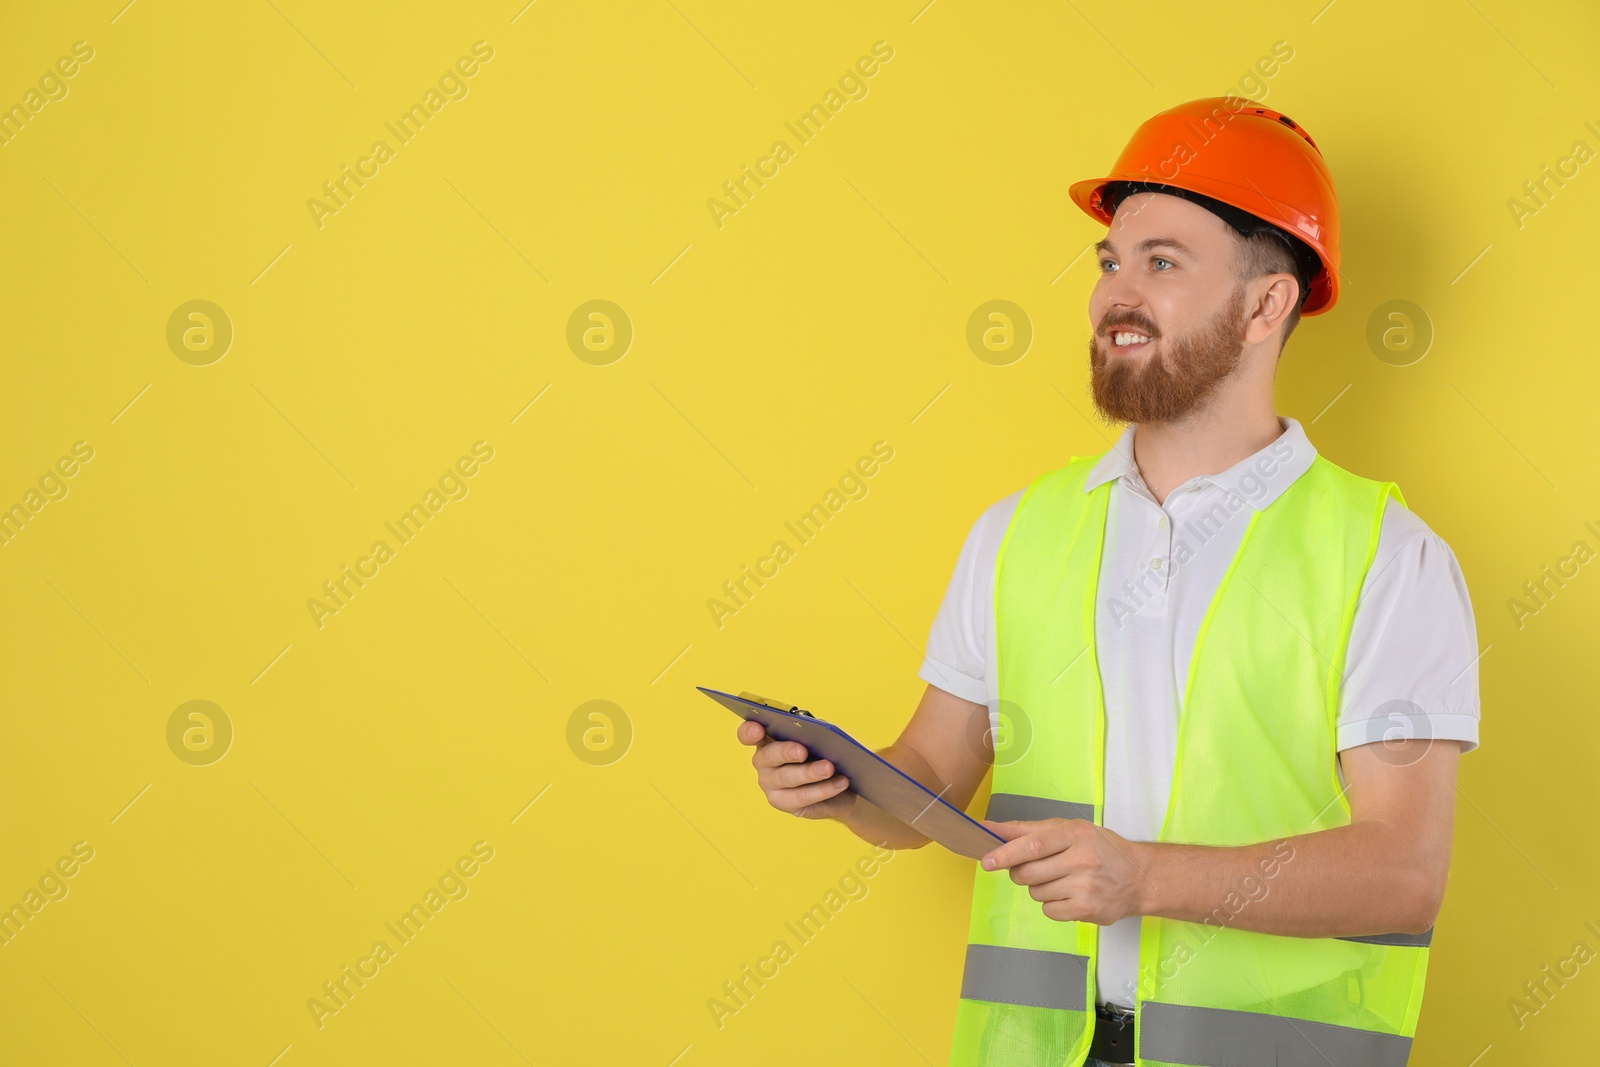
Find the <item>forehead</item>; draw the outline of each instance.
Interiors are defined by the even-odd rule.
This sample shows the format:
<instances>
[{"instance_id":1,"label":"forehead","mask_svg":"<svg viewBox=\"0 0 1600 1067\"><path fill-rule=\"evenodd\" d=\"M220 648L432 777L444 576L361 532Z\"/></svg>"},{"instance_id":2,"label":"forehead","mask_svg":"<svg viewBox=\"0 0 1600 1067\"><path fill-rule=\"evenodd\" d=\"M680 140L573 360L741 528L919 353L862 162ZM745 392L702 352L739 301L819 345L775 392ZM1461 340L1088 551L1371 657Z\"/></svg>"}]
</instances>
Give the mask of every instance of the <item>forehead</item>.
<instances>
[{"instance_id":1,"label":"forehead","mask_svg":"<svg viewBox=\"0 0 1600 1067\"><path fill-rule=\"evenodd\" d=\"M1140 192L1124 198L1118 205L1105 239L1096 245L1097 249L1129 254L1137 250L1155 247L1151 242L1164 238L1174 239L1196 256L1222 255L1230 250L1230 237L1227 224L1214 213L1184 198L1155 192Z\"/></svg>"}]
</instances>

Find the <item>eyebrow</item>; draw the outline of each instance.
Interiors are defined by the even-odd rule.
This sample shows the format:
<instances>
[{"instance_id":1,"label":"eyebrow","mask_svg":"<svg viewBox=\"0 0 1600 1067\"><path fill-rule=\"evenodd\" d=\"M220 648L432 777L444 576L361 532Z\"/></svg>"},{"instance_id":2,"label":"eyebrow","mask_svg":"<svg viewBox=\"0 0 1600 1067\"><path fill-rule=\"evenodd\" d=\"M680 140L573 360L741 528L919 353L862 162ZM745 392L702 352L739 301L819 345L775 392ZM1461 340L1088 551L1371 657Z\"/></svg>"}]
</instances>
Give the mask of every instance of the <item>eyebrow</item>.
<instances>
[{"instance_id":1,"label":"eyebrow","mask_svg":"<svg viewBox=\"0 0 1600 1067\"><path fill-rule=\"evenodd\" d=\"M1169 248L1186 255L1195 256L1194 250L1175 238L1169 237L1151 237L1139 242L1134 248L1134 254L1150 251L1160 247ZM1113 244L1108 237L1099 241L1094 246L1096 252L1115 251Z\"/></svg>"}]
</instances>

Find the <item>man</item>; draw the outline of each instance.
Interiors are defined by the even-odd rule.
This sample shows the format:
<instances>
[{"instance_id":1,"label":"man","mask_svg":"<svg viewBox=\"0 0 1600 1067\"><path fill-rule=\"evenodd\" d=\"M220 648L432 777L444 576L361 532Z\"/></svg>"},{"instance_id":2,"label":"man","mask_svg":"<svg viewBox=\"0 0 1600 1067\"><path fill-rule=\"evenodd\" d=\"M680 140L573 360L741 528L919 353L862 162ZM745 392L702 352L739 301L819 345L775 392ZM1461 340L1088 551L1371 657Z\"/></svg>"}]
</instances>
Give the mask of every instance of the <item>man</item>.
<instances>
[{"instance_id":1,"label":"man","mask_svg":"<svg viewBox=\"0 0 1600 1067\"><path fill-rule=\"evenodd\" d=\"M1326 312L1338 295L1337 205L1317 146L1290 118L1238 98L1208 98L1165 111L1140 127L1109 177L1073 185L1074 202L1109 226L1090 303L1092 391L1102 415L1130 424L1105 454L1075 459L990 507L971 528L929 638L921 705L884 757L963 808L993 767L987 825L1004 839L978 866L952 1064L1165 1064L1378 1067L1405 1065L1420 1009L1431 929L1446 887L1458 756L1478 746L1477 650L1472 607L1451 549L1406 508L1395 485L1357 477L1317 454L1298 421L1274 415L1272 385L1283 344L1301 316ZM742 723L761 787L774 808L809 818L833 818L871 842L918 848L924 837L853 794L829 764Z\"/></svg>"}]
</instances>

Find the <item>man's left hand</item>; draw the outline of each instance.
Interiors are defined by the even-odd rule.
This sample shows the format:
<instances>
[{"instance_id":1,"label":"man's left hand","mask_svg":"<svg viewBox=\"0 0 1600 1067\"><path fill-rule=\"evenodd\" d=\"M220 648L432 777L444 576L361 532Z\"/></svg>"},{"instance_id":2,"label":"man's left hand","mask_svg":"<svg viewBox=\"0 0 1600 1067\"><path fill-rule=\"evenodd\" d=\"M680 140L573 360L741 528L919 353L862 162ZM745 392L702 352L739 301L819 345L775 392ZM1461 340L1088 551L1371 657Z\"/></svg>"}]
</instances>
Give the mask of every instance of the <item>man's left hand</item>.
<instances>
[{"instance_id":1,"label":"man's left hand","mask_svg":"<svg viewBox=\"0 0 1600 1067\"><path fill-rule=\"evenodd\" d=\"M1008 869L1014 883L1028 886L1031 898L1042 903L1045 916L1058 921L1088 921L1102 926L1144 912L1143 900L1150 883L1145 867L1146 844L1129 841L1109 829L1082 819L1052 819L1035 821L983 822L985 826L1007 841L982 857L983 870Z\"/></svg>"}]
</instances>

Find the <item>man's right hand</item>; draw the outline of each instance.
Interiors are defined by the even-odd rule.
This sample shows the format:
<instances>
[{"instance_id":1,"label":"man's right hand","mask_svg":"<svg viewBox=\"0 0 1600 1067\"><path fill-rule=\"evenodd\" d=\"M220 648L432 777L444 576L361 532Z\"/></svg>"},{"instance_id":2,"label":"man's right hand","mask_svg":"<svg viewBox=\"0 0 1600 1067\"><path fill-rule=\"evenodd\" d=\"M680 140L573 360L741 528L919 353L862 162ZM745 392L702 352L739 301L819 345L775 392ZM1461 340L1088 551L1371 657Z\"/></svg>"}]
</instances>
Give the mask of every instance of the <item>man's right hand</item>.
<instances>
[{"instance_id":1,"label":"man's right hand","mask_svg":"<svg viewBox=\"0 0 1600 1067\"><path fill-rule=\"evenodd\" d=\"M737 737L742 744L756 747L751 761L757 772L758 784L770 805L780 811L810 819L841 818L855 806L857 795L848 791L848 779L835 773L830 760L810 760L808 750L800 743L779 741L768 737L760 722L746 721L738 726Z\"/></svg>"}]
</instances>

